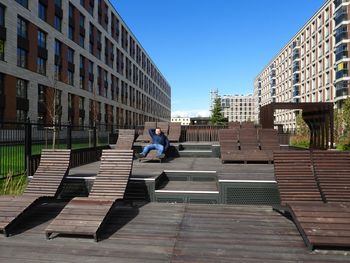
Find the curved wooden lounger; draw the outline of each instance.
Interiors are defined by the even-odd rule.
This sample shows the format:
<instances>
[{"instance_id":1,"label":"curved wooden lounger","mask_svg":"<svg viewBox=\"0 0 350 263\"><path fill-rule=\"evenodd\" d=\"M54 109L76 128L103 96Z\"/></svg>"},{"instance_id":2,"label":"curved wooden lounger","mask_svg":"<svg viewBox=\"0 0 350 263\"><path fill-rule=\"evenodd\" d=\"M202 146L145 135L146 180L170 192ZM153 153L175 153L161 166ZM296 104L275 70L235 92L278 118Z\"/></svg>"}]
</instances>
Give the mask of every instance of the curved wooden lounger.
<instances>
[{"instance_id":1,"label":"curved wooden lounger","mask_svg":"<svg viewBox=\"0 0 350 263\"><path fill-rule=\"evenodd\" d=\"M68 173L70 161L70 150L43 150L41 154L40 163L32 179L21 196L0 196L0 229L6 237L10 235L10 230L16 223L24 213L37 204L48 198L56 198L60 190L63 179Z\"/></svg>"},{"instance_id":2,"label":"curved wooden lounger","mask_svg":"<svg viewBox=\"0 0 350 263\"><path fill-rule=\"evenodd\" d=\"M49 225L45 230L46 236L49 239L53 233L59 234L80 235L92 236L97 242L99 233L103 226L115 203L119 199L123 199L125 190L131 173L133 158L133 150L116 150L103 150L101 160L99 172L95 180L91 191L88 197L81 197L72 199L61 212Z\"/></svg>"}]
</instances>

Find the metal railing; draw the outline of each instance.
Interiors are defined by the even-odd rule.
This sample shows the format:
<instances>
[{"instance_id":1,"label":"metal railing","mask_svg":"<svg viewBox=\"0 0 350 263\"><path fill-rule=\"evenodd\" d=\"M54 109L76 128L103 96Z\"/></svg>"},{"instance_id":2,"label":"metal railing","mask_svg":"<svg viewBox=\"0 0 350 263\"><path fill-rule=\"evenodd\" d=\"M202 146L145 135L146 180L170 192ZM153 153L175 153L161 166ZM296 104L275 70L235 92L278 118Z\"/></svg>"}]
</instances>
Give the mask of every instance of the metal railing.
<instances>
[{"instance_id":1,"label":"metal railing","mask_svg":"<svg viewBox=\"0 0 350 263\"><path fill-rule=\"evenodd\" d=\"M75 126L68 124L45 126L39 123L10 121L2 121L0 124L0 179L10 175L14 176L23 174L32 175L35 171L40 158L41 150L50 148L61 149L72 149L72 165L75 166L81 165L89 162L98 160L102 148L108 147L111 138L115 137L115 132L118 127L104 124L100 124L93 127L85 126Z\"/></svg>"}]
</instances>

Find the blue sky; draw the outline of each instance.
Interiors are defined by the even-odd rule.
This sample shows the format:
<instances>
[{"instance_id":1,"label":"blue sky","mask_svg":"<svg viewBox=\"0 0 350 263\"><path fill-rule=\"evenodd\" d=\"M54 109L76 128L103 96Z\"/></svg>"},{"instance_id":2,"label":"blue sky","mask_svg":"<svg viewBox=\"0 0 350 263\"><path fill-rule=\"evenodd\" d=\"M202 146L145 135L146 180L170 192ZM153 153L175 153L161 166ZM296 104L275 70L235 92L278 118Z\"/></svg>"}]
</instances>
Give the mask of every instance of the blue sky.
<instances>
[{"instance_id":1,"label":"blue sky","mask_svg":"<svg viewBox=\"0 0 350 263\"><path fill-rule=\"evenodd\" d=\"M255 77L301 28L325 2L324 0L172 0L111 0L120 15L170 84L172 88L172 114L178 115L209 116L209 93L211 89L217 88L220 94L248 94L253 92L253 81Z\"/></svg>"}]
</instances>

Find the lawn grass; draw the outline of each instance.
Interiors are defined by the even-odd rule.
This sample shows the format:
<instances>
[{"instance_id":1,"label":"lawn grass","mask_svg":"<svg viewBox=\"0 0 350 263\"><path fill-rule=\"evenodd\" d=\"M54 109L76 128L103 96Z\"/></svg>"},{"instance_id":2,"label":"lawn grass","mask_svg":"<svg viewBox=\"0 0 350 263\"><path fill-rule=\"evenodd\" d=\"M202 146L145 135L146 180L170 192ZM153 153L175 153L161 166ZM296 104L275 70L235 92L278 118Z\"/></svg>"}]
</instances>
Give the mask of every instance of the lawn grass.
<instances>
[{"instance_id":1,"label":"lawn grass","mask_svg":"<svg viewBox=\"0 0 350 263\"><path fill-rule=\"evenodd\" d=\"M25 168L25 153L24 144L18 144L12 145L0 146L0 178L6 177L10 173L16 175L24 174ZM32 155L36 155L41 153L42 149L46 148L46 144L36 144L32 146ZM89 143L76 143L72 145L72 149L77 149L90 148ZM67 149L67 144L56 144L55 149ZM98 146L106 145L106 143L100 143ZM51 148L49 144L48 146L49 150Z\"/></svg>"}]
</instances>

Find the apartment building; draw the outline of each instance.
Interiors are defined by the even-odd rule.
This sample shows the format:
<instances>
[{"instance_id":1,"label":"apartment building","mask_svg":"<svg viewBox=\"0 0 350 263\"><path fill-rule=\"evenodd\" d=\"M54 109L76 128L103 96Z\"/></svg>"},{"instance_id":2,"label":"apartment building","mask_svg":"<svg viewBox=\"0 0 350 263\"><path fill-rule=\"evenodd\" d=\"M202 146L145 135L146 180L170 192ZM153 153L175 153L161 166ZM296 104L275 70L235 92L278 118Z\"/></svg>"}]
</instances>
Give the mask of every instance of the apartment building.
<instances>
[{"instance_id":1,"label":"apartment building","mask_svg":"<svg viewBox=\"0 0 350 263\"><path fill-rule=\"evenodd\" d=\"M244 95L219 95L218 89L214 89L210 91L210 99L211 103L210 106L210 110L212 110L216 99L219 98L221 102L222 112L225 118L227 118L229 122L236 122L255 121L254 108L255 103L254 102L254 98L252 94Z\"/></svg>"},{"instance_id":2,"label":"apartment building","mask_svg":"<svg viewBox=\"0 0 350 263\"><path fill-rule=\"evenodd\" d=\"M189 117L182 117L176 116L178 117L173 117L171 118L171 122L180 122L182 126L183 125L190 125L190 122L191 118Z\"/></svg>"},{"instance_id":3,"label":"apartment building","mask_svg":"<svg viewBox=\"0 0 350 263\"><path fill-rule=\"evenodd\" d=\"M349 15L350 7L349 0L328 0L322 6L287 44L267 65L254 80L254 97L256 102L254 112L256 120L259 114L259 107L274 102L334 102L335 107L341 108L342 102L350 93L349 86L349 58L348 54L349 46L349 37L348 30L350 19ZM279 110L275 112L275 124L283 124L284 128L295 129L295 111L287 110Z\"/></svg>"},{"instance_id":4,"label":"apartment building","mask_svg":"<svg viewBox=\"0 0 350 263\"><path fill-rule=\"evenodd\" d=\"M250 95L226 95L220 96L221 101L221 105L223 110L224 117L227 117L229 122L238 122L255 121L254 116L254 100L252 94L248 94Z\"/></svg>"},{"instance_id":5,"label":"apartment building","mask_svg":"<svg viewBox=\"0 0 350 263\"><path fill-rule=\"evenodd\" d=\"M58 122L70 122L75 125L91 125L98 123L121 125L141 125L146 121L170 121L171 87L149 56L109 1L105 0L1 0L0 5L0 120L11 120L24 121L28 116L33 122L48 123L54 119Z\"/></svg>"}]
</instances>

